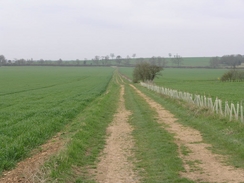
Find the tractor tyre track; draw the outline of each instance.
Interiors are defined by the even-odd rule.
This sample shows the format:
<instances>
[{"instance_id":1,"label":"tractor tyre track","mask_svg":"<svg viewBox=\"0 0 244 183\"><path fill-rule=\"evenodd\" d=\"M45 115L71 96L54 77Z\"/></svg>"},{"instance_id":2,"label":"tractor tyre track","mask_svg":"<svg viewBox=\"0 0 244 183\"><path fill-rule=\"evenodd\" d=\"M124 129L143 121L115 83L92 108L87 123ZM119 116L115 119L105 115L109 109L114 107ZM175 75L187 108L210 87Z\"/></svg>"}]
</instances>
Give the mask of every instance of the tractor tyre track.
<instances>
[{"instance_id":1,"label":"tractor tyre track","mask_svg":"<svg viewBox=\"0 0 244 183\"><path fill-rule=\"evenodd\" d=\"M61 132L60 132L46 143L41 146L41 148L40 152L38 152L34 153L34 155L18 163L16 167L12 170L3 172L3 176L4 177L0 178L0 183L14 183L16 182L23 183L44 182L44 180L41 180L39 174L42 174L40 168L49 157L54 154L58 152L64 145L64 141L61 137Z\"/></svg>"},{"instance_id":2,"label":"tractor tyre track","mask_svg":"<svg viewBox=\"0 0 244 183\"><path fill-rule=\"evenodd\" d=\"M197 182L215 182L220 183L224 182L233 183L237 183L244 182L244 170L225 165L223 162L226 157L219 155L214 154L208 149L212 145L204 143L200 132L192 128L184 126L176 122L178 120L170 112L166 110L159 104L153 100L148 97L132 85L129 85L134 88L139 95L146 100L147 103L157 112L158 116L158 123L166 124L166 128L169 132L174 134L175 142L178 146L179 151L179 155L183 162L186 172L180 172L181 176L182 176ZM186 154L182 153L182 147L186 147L189 152Z\"/></svg>"},{"instance_id":3,"label":"tractor tyre track","mask_svg":"<svg viewBox=\"0 0 244 183\"><path fill-rule=\"evenodd\" d=\"M128 123L128 119L131 114L131 111L126 110L125 105L124 96L123 98L124 92L124 85L121 85L120 97L119 106L117 112L114 116L113 122L111 124L107 129L108 137L106 141L106 145L99 159L100 161L97 166L96 173L96 181L103 183L125 183L132 182L134 183L139 182L139 178L137 174L134 170L133 162L128 160L128 158L133 158L133 154L132 149L134 145L134 142L131 134L133 130L132 126Z\"/></svg>"}]
</instances>

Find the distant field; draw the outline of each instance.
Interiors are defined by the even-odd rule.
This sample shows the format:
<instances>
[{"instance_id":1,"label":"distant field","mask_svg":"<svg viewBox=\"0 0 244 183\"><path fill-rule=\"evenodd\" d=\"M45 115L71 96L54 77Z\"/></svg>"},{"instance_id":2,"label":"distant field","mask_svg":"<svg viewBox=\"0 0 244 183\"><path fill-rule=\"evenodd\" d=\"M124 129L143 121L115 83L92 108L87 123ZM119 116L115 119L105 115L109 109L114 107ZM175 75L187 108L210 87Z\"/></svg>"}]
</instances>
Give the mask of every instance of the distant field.
<instances>
[{"instance_id":1,"label":"distant field","mask_svg":"<svg viewBox=\"0 0 244 183\"><path fill-rule=\"evenodd\" d=\"M209 66L209 62L211 58L212 57L184 57L183 59L183 63L182 61L183 65L181 66ZM170 59L169 62L170 64Z\"/></svg>"},{"instance_id":2,"label":"distant field","mask_svg":"<svg viewBox=\"0 0 244 183\"><path fill-rule=\"evenodd\" d=\"M133 69L135 68L131 67L120 67L119 69L120 73L124 74L125 75L131 79L133 78Z\"/></svg>"},{"instance_id":3,"label":"distant field","mask_svg":"<svg viewBox=\"0 0 244 183\"><path fill-rule=\"evenodd\" d=\"M167 68L162 71L162 76L156 79L155 78L155 83L160 86L161 86L182 91L186 91L195 94L199 94L209 96L214 98L217 97L224 101L226 100L230 102L235 102L233 103L244 101L244 97L243 93L244 89L244 82L222 82L218 80L224 72L228 70L220 69L177 69ZM131 68L120 68L121 73L126 75L132 79L132 75L133 69Z\"/></svg>"},{"instance_id":4,"label":"distant field","mask_svg":"<svg viewBox=\"0 0 244 183\"><path fill-rule=\"evenodd\" d=\"M198 67L204 67L209 66L209 62L211 58L212 57L183 57L183 60L181 65L180 66ZM167 63L168 62L166 66L170 67L172 66L176 66L176 65L172 63L172 59L170 58L166 58ZM136 64L137 60L138 59L131 59L130 64ZM150 59L148 58L143 59L146 61L147 61ZM116 62L111 62L114 64L116 64ZM123 62L120 64L123 65Z\"/></svg>"},{"instance_id":5,"label":"distant field","mask_svg":"<svg viewBox=\"0 0 244 183\"><path fill-rule=\"evenodd\" d=\"M102 68L48 67L0 67L0 153L0 175L2 170L11 168L18 161L26 157L31 150L41 144L63 128L67 124L92 101L104 92L113 74L113 68Z\"/></svg>"}]
</instances>

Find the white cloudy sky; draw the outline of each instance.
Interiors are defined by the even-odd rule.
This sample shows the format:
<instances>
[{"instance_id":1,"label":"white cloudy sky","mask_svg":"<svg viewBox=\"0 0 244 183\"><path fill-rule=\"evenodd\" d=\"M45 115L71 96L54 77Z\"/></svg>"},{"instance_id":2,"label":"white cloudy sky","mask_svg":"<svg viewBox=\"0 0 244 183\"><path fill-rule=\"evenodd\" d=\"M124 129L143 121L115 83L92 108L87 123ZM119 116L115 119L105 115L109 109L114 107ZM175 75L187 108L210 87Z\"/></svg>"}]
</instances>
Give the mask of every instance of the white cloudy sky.
<instances>
[{"instance_id":1,"label":"white cloudy sky","mask_svg":"<svg viewBox=\"0 0 244 183\"><path fill-rule=\"evenodd\" d=\"M36 59L61 59L65 60L76 59L92 58L96 55L103 56L113 53L125 57L134 53L139 57L163 56L167 57L168 53L177 54L184 56L221 56L227 54L244 54L244 0L0 0L0 55L3 54L7 59L22 58L27 59L31 58Z\"/></svg>"}]
</instances>

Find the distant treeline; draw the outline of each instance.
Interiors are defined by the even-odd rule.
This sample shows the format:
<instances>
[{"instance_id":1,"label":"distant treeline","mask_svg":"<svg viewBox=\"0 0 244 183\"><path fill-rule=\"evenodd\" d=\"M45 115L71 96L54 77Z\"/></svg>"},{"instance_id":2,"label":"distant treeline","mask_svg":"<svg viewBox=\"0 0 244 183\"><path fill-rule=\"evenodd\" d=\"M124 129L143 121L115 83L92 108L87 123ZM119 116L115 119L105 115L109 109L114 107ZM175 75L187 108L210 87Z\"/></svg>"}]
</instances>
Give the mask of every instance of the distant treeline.
<instances>
[{"instance_id":1,"label":"distant treeline","mask_svg":"<svg viewBox=\"0 0 244 183\"><path fill-rule=\"evenodd\" d=\"M127 56L126 58L119 56L115 57L112 53L111 56L105 56L103 57L95 56L95 58L90 60L85 59L80 61L79 59L70 61L60 59L55 61L53 60L42 60L44 59L37 60L29 59L31 60L20 59L10 60L6 59L3 55L0 55L0 66L109 66L130 67L134 67L137 63L147 62L153 65L157 65L166 68L236 68L240 67L243 62L244 64L244 55L236 54L238 55L225 55L221 57L181 57L179 54L165 58L160 56L156 57L154 56L150 58L135 58L135 54L132 55L132 57Z\"/></svg>"},{"instance_id":2,"label":"distant treeline","mask_svg":"<svg viewBox=\"0 0 244 183\"><path fill-rule=\"evenodd\" d=\"M244 55L236 54L238 55L225 55L221 57L213 57L211 58L209 64L210 62L210 67L213 68L218 68L226 66L229 67L234 68L238 67L242 65L243 62L244 64Z\"/></svg>"}]
</instances>

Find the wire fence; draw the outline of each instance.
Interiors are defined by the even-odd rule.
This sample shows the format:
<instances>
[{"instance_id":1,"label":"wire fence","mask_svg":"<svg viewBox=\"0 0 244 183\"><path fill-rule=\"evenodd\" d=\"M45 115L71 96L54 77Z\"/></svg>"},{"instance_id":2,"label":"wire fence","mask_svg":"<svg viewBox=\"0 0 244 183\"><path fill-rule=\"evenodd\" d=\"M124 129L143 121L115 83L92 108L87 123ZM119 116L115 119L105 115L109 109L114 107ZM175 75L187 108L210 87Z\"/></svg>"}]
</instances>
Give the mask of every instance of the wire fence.
<instances>
[{"instance_id":1,"label":"wire fence","mask_svg":"<svg viewBox=\"0 0 244 183\"><path fill-rule=\"evenodd\" d=\"M141 85L151 90L161 94L166 95L170 97L175 99L179 99L195 105L199 107L204 107L208 108L214 113L218 114L222 116L229 117L230 122L234 119L243 122L243 105L238 103L235 105L232 103L229 104L226 100L223 106L222 100L217 98L214 101L213 99L208 97L195 94L193 94L186 92L179 91L172 89L161 87L158 86L150 83L147 83L141 82Z\"/></svg>"}]
</instances>

